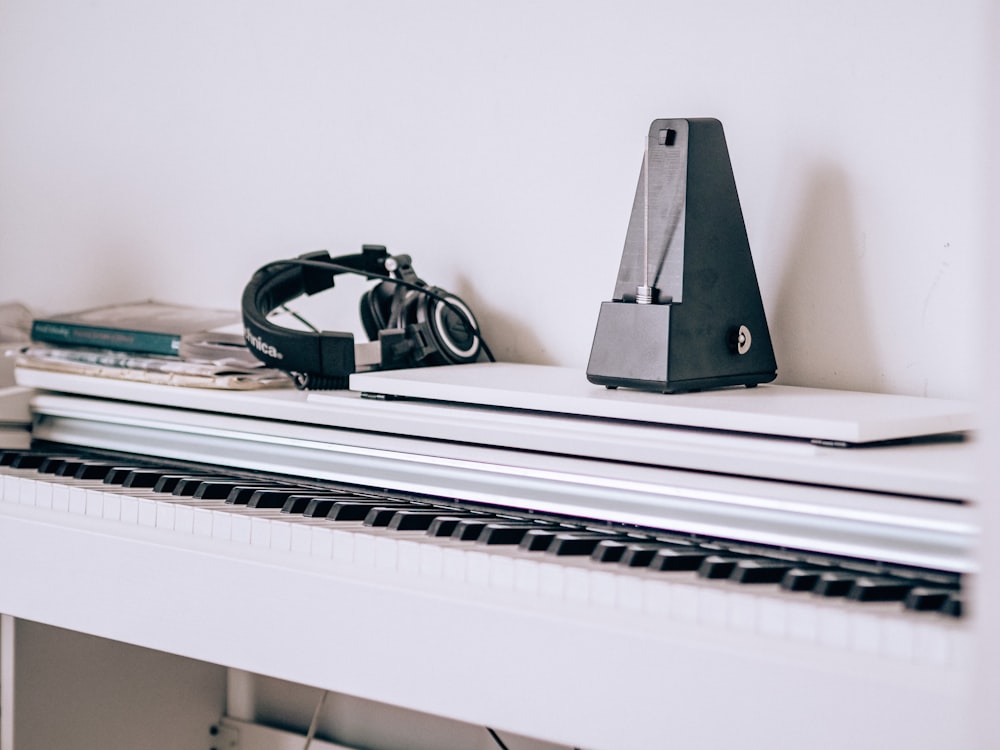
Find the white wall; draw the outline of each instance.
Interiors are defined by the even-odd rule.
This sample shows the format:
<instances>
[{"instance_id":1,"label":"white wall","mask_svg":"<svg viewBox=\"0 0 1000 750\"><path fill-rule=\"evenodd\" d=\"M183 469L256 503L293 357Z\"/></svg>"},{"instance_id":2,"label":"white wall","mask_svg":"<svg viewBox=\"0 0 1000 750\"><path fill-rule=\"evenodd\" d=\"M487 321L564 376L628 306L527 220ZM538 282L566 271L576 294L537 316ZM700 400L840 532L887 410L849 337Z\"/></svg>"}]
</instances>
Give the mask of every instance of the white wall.
<instances>
[{"instance_id":1,"label":"white wall","mask_svg":"<svg viewBox=\"0 0 1000 750\"><path fill-rule=\"evenodd\" d=\"M372 2L239 0L148 2L132 0L1 0L0 5L0 300L18 298L45 312L146 296L233 307L254 268L266 261L319 248L351 253L367 241L412 254L421 276L470 300L501 359L584 367L600 302L611 296L648 123L655 117L716 116L724 123L779 363L779 379L788 383L966 398L976 395L978 277L984 242L983 152L990 146L987 115L990 0L948 3L901 0L650 2ZM327 328L356 328L358 284L347 284L307 308Z\"/></svg>"}]
</instances>

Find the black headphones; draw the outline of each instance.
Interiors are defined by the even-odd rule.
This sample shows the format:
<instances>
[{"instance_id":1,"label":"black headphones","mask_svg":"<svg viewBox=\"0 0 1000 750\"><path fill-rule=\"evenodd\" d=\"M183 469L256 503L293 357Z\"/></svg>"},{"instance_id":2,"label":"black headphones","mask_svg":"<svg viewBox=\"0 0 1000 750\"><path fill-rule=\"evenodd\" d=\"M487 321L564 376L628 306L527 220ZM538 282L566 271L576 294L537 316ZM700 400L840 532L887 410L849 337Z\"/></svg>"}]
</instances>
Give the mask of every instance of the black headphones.
<instances>
[{"instance_id":1,"label":"black headphones","mask_svg":"<svg viewBox=\"0 0 1000 750\"><path fill-rule=\"evenodd\" d=\"M416 275L408 255L390 256L384 246L364 245L361 253L331 258L327 251L310 252L296 258L271 262L257 270L243 291L242 306L245 339L251 352L269 366L290 373L299 389L347 389L350 374L358 370L391 369L430 365L474 363L483 353L492 362L493 356L481 335L473 312L459 297L427 284ZM267 315L302 294L311 295L334 286L334 277L345 272L382 281L362 295L360 302L361 323L371 343L355 345L352 333L292 330L272 323Z\"/></svg>"}]
</instances>

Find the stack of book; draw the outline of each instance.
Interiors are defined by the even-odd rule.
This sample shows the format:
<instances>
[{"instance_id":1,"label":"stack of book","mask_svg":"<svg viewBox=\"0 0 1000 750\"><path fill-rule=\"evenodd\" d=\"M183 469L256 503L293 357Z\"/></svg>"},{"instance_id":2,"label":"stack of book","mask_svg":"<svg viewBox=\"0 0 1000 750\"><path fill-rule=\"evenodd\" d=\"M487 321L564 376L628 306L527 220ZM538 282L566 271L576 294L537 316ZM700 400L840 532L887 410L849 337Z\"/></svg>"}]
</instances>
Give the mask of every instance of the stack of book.
<instances>
[{"instance_id":1,"label":"stack of book","mask_svg":"<svg viewBox=\"0 0 1000 750\"><path fill-rule=\"evenodd\" d=\"M290 386L293 382L284 372L267 368L248 351L243 342L239 312L215 310L147 300L37 318L31 323L30 344L21 349L16 360L17 369L32 369L179 386L241 390Z\"/></svg>"}]
</instances>

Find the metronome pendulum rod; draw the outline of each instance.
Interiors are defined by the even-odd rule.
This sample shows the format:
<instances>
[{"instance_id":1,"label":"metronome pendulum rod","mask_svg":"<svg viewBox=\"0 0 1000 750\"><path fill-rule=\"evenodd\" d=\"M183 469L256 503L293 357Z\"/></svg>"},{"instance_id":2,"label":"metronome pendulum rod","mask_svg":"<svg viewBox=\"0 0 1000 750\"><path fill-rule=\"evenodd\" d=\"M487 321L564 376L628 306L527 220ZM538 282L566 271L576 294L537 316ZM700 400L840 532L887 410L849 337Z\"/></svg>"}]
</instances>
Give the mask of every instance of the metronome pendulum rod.
<instances>
[{"instance_id":1,"label":"metronome pendulum rod","mask_svg":"<svg viewBox=\"0 0 1000 750\"><path fill-rule=\"evenodd\" d=\"M636 294L636 303L641 304L651 304L653 295L649 282L649 140L647 136L645 144L643 173L644 177L643 234L643 256L644 264L642 285L637 287Z\"/></svg>"}]
</instances>

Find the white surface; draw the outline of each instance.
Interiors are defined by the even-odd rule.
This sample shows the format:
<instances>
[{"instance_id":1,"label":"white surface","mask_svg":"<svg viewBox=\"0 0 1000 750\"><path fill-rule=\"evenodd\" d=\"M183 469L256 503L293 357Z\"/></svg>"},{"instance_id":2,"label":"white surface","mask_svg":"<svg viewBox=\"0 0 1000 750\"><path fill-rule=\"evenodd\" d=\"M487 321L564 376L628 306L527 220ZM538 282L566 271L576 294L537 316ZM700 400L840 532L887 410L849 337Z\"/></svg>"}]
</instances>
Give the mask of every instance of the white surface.
<instances>
[{"instance_id":1,"label":"white surface","mask_svg":"<svg viewBox=\"0 0 1000 750\"><path fill-rule=\"evenodd\" d=\"M999 46L990 0L937 3L897 0L791 3L784 0L692 2L650 0L613 4L601 0L499 3L314 0L227 0L157 3L6 0L0 5L0 227L0 300L16 298L50 312L148 296L234 308L253 271L264 262L321 248L354 253L364 241L411 253L420 276L470 302L500 359L580 367L586 362L600 304L612 291L649 122L656 117L716 116L723 121L783 383L972 399L979 374L976 352L989 335L978 327L979 262L993 236L979 231L979 214L988 211L981 178L997 140L987 106L998 88L987 76L990 50ZM320 329L357 331L359 286L338 280L338 287L303 306Z\"/></svg>"},{"instance_id":2,"label":"white surface","mask_svg":"<svg viewBox=\"0 0 1000 750\"><path fill-rule=\"evenodd\" d=\"M851 443L881 441L971 430L977 426L973 405L956 401L785 386L764 385L749 389L742 387L681 394L659 394L626 389L611 390L588 382L582 370L500 362L352 374L352 390L471 405L490 406L657 424ZM321 404L326 397L320 391L309 395L311 400ZM489 413L476 417L488 421Z\"/></svg>"}]
</instances>

